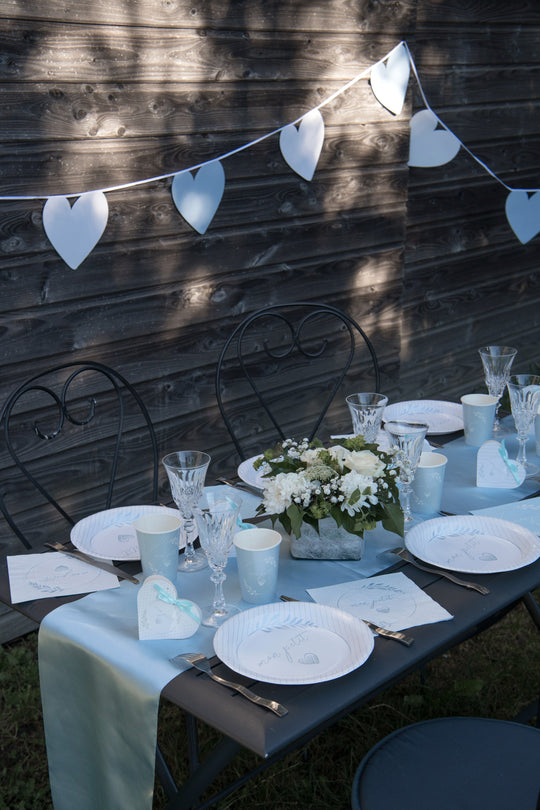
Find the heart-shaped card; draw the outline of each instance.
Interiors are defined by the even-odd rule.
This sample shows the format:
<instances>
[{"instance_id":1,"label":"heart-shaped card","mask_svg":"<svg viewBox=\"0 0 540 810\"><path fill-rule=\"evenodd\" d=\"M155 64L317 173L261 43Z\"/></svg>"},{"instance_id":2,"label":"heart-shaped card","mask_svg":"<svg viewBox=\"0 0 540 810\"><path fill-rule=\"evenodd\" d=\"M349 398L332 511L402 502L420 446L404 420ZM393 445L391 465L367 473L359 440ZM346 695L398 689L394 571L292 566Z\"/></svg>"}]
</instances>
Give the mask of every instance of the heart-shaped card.
<instances>
[{"instance_id":1,"label":"heart-shaped card","mask_svg":"<svg viewBox=\"0 0 540 810\"><path fill-rule=\"evenodd\" d=\"M402 43L393 49L386 60L375 64L370 73L370 81L372 92L380 103L391 112L397 115L401 112L405 99L410 73L410 61L406 47Z\"/></svg>"},{"instance_id":2,"label":"heart-shaped card","mask_svg":"<svg viewBox=\"0 0 540 810\"><path fill-rule=\"evenodd\" d=\"M177 587L168 579L159 575L152 575L145 579L137 596L139 635L139 640L162 639L178 639L187 638L195 634L199 628L202 616L200 608L194 603L188 600L177 600Z\"/></svg>"},{"instance_id":3,"label":"heart-shaped card","mask_svg":"<svg viewBox=\"0 0 540 810\"><path fill-rule=\"evenodd\" d=\"M49 197L43 209L43 224L46 235L56 251L71 269L76 269L94 248L104 232L108 219L108 204L105 194L99 190L82 194L71 207L68 197L60 196Z\"/></svg>"},{"instance_id":4,"label":"heart-shaped card","mask_svg":"<svg viewBox=\"0 0 540 810\"><path fill-rule=\"evenodd\" d=\"M443 165L451 161L460 150L461 142L454 134L444 129L437 129L439 122L437 116L429 109L425 109L416 113L411 120L410 125L411 136L410 141L410 148L408 165L415 167L433 167Z\"/></svg>"},{"instance_id":5,"label":"heart-shaped card","mask_svg":"<svg viewBox=\"0 0 540 810\"><path fill-rule=\"evenodd\" d=\"M325 129L323 116L318 109L313 109L302 118L298 128L292 123L281 130L280 137L280 149L285 160L294 171L308 181L312 180L324 142Z\"/></svg>"},{"instance_id":6,"label":"heart-shaped card","mask_svg":"<svg viewBox=\"0 0 540 810\"><path fill-rule=\"evenodd\" d=\"M476 483L477 487L501 488L506 489L516 488L522 484L526 476L526 472L522 464L508 458L504 444L493 440L489 440L479 447L477 458L477 478Z\"/></svg>"}]
</instances>

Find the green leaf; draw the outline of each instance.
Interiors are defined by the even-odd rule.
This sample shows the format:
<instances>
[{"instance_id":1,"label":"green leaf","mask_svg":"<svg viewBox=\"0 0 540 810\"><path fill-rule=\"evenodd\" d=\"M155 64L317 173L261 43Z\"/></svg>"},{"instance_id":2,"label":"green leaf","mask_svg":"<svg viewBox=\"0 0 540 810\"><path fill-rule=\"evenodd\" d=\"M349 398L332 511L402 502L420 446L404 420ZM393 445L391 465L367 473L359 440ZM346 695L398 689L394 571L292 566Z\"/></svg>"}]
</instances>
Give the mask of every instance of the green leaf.
<instances>
[{"instance_id":1,"label":"green leaf","mask_svg":"<svg viewBox=\"0 0 540 810\"><path fill-rule=\"evenodd\" d=\"M301 533L301 529L303 520L303 510L299 508L296 504L292 504L287 508L286 513L290 520L291 524L291 533L294 533L296 537L300 537Z\"/></svg>"},{"instance_id":2,"label":"green leaf","mask_svg":"<svg viewBox=\"0 0 540 810\"><path fill-rule=\"evenodd\" d=\"M404 519L403 512L400 505L396 503L390 502L385 505L385 515L382 520L382 524L385 529L404 537Z\"/></svg>"}]
</instances>

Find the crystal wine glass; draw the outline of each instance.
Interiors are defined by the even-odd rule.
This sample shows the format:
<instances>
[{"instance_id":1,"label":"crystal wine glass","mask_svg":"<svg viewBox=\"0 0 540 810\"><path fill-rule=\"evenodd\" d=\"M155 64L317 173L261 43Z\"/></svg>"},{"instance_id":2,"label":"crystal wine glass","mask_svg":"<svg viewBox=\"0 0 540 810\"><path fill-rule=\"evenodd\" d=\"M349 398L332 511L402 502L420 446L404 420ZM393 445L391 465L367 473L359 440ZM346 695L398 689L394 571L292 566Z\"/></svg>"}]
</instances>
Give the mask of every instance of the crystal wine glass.
<instances>
[{"instance_id":1,"label":"crystal wine glass","mask_svg":"<svg viewBox=\"0 0 540 810\"><path fill-rule=\"evenodd\" d=\"M505 346L485 346L478 350L482 361L487 388L490 395L496 397L498 400L496 407L493 429L494 436L501 435L504 431L499 418L498 413L500 405L500 399L508 380L512 363L517 352L516 348Z\"/></svg>"},{"instance_id":2,"label":"crystal wine glass","mask_svg":"<svg viewBox=\"0 0 540 810\"><path fill-rule=\"evenodd\" d=\"M540 376L526 374L512 375L507 384L510 397L512 413L517 433L517 437L520 447L516 461L523 465L527 477L537 474L539 467L527 461L526 454L526 444L529 437L528 433L533 423L540 404Z\"/></svg>"},{"instance_id":3,"label":"crystal wine glass","mask_svg":"<svg viewBox=\"0 0 540 810\"><path fill-rule=\"evenodd\" d=\"M237 497L222 497L209 493L205 493L204 497L195 511L195 515L200 541L208 560L209 565L212 570L211 579L215 586L213 603L204 612L202 623L208 626L217 627L232 615L238 613L240 609L225 602L223 591L223 583L226 578L224 571L237 526L237 521L241 504L241 499Z\"/></svg>"},{"instance_id":4,"label":"crystal wine glass","mask_svg":"<svg viewBox=\"0 0 540 810\"><path fill-rule=\"evenodd\" d=\"M380 428L384 409L388 402L388 397L378 393L367 392L352 394L346 397L346 401L349 408L353 424L353 432L355 436L362 435L367 443L374 442Z\"/></svg>"},{"instance_id":5,"label":"crystal wine glass","mask_svg":"<svg viewBox=\"0 0 540 810\"><path fill-rule=\"evenodd\" d=\"M164 457L163 461L169 480L174 501L182 516L182 527L185 543L185 551L179 566L179 570L184 572L197 571L207 567L207 560L205 555L202 551L194 549L192 536L194 532L194 510L202 496L207 469L211 459L208 454L200 451L180 451L171 453Z\"/></svg>"},{"instance_id":6,"label":"crystal wine glass","mask_svg":"<svg viewBox=\"0 0 540 810\"><path fill-rule=\"evenodd\" d=\"M390 421L385 424L385 429L389 434L391 443L396 452L395 456L399 469L399 480L402 498L402 507L405 521L413 520L410 508L410 499L411 485L422 453L424 440L428 430L428 425L421 423L415 423L403 421Z\"/></svg>"}]
</instances>

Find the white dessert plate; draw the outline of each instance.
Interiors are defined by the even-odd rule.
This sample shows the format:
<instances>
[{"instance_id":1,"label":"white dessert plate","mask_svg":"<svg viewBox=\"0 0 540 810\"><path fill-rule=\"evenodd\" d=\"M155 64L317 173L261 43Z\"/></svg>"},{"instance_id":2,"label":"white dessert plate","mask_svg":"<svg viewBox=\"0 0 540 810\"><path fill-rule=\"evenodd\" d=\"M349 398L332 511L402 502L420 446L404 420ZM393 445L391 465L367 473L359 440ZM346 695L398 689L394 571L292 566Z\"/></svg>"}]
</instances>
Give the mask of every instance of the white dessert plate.
<instances>
[{"instance_id":1,"label":"white dessert plate","mask_svg":"<svg viewBox=\"0 0 540 810\"><path fill-rule=\"evenodd\" d=\"M364 622L348 613L333 607L307 602L280 602L254 607L232 617L219 627L214 637L214 648L218 657L235 672L263 682L298 685L325 682L342 676L362 665L372 653L375 638Z\"/></svg>"},{"instance_id":2,"label":"white dessert plate","mask_svg":"<svg viewBox=\"0 0 540 810\"><path fill-rule=\"evenodd\" d=\"M430 400L415 400L396 403L386 406L383 416L384 421L407 419L417 421L428 425L428 434L448 434L463 429L462 405L458 403Z\"/></svg>"},{"instance_id":3,"label":"white dessert plate","mask_svg":"<svg viewBox=\"0 0 540 810\"><path fill-rule=\"evenodd\" d=\"M133 523L139 516L154 512L164 512L177 516L180 512L175 508L162 507L158 505L135 505L115 508L96 513L77 522L71 531L71 542L80 550L98 559L124 561L140 560L140 553L136 534ZM184 543L181 538L179 549L184 547Z\"/></svg>"},{"instance_id":4,"label":"white dessert plate","mask_svg":"<svg viewBox=\"0 0 540 810\"><path fill-rule=\"evenodd\" d=\"M257 470L255 470L252 464L262 456L256 455L240 463L237 471L240 478L246 483L262 490L264 487L266 482L263 475L271 469L267 465L263 465Z\"/></svg>"},{"instance_id":5,"label":"white dessert plate","mask_svg":"<svg viewBox=\"0 0 540 810\"><path fill-rule=\"evenodd\" d=\"M406 534L405 541L406 548L415 556L427 563L453 571L476 574L481 574L511 571L529 565L540 557L540 541L536 535L525 527L502 519L470 515L459 515L428 520L415 526Z\"/></svg>"}]
</instances>

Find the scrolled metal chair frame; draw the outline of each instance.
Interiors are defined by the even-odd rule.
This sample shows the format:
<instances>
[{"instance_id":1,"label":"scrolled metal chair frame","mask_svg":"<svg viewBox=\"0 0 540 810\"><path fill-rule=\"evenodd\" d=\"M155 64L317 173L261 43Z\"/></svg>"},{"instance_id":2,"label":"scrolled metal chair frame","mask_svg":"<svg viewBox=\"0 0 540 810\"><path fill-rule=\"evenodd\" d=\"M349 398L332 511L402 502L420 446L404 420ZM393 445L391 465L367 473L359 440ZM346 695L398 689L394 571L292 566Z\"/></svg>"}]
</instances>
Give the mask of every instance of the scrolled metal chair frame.
<instances>
[{"instance_id":1,"label":"scrolled metal chair frame","mask_svg":"<svg viewBox=\"0 0 540 810\"><path fill-rule=\"evenodd\" d=\"M366 334L357 322L346 313L333 306L308 302L293 302L261 308L245 318L233 331L222 348L218 361L215 377L215 387L218 406L224 422L240 457L244 459L245 455L228 414L222 392L222 378L226 356L232 346L236 343L236 358L243 375L281 440L286 437L253 376L250 372L243 351L243 345L248 332L258 320L268 317L275 318L282 322L290 330L290 343L280 352L272 351L266 338L263 342L264 351L270 359L281 360L291 356L295 349L305 358L317 358L322 356L328 347L328 340L321 336L321 343L318 349L310 351L303 346L302 333L306 326L319 315L324 314L331 315L341 322L349 334L350 346L340 372L337 376L323 404L316 422L308 437L311 441L315 436L354 359L356 348L356 338L360 338L368 350L372 362L375 380L374 390L378 393L380 385L380 371L374 347ZM308 310L295 325L290 315L283 311Z\"/></svg>"},{"instance_id":2,"label":"scrolled metal chair frame","mask_svg":"<svg viewBox=\"0 0 540 810\"><path fill-rule=\"evenodd\" d=\"M76 418L70 410L68 399L70 388L75 379L85 372L97 372L108 379L114 390L118 407L118 423L114 445L114 449L107 486L107 492L104 509L111 507L122 442L125 426L125 408L124 397L127 393L133 398L144 420L149 436L153 464L152 501L157 501L158 485L158 452L155 431L147 408L132 384L117 371L103 364L92 361L84 361L62 364L37 374L22 384L9 396L0 413L0 423L4 438L5 445L14 463L22 474L54 509L72 526L76 523L60 504L36 478L28 468L27 463L20 458L11 436L11 420L14 408L24 395L34 392L41 392L50 397L57 409L57 424L51 432L42 431L36 418L32 425L34 432L40 440L51 441L58 437L64 428L66 421L74 425L83 426L89 424L96 415L96 400L92 395L88 399L88 414L83 418ZM7 506L2 492L0 492L0 508L9 526L25 547L31 549L32 545L16 523ZM74 369L63 384L59 395L50 385L41 384L40 380L72 368Z\"/></svg>"}]
</instances>

